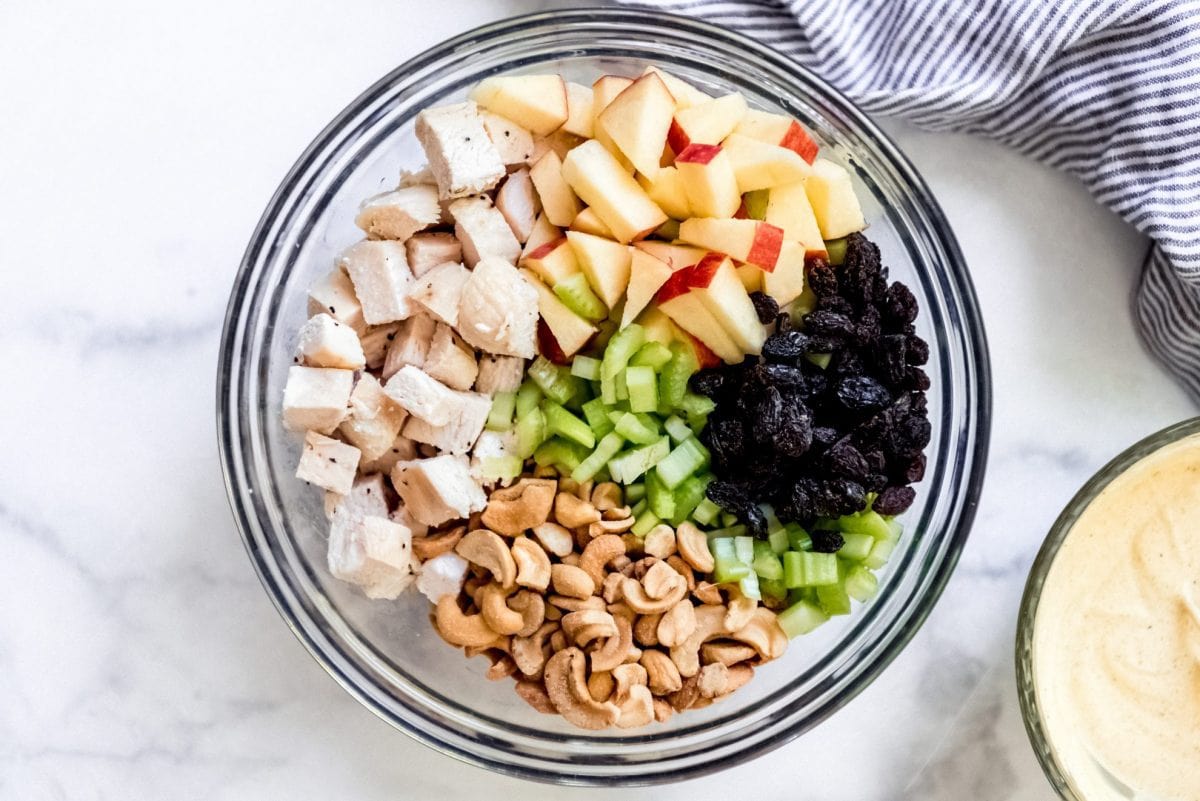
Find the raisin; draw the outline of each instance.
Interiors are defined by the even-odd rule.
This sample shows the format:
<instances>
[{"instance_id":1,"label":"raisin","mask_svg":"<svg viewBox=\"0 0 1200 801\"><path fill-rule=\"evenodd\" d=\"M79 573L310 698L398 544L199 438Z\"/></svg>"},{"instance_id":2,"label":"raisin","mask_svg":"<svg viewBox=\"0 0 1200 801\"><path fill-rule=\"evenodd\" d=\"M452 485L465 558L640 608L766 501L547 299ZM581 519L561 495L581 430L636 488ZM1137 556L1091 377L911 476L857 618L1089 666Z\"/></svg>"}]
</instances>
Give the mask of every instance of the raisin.
<instances>
[{"instance_id":1,"label":"raisin","mask_svg":"<svg viewBox=\"0 0 1200 801\"><path fill-rule=\"evenodd\" d=\"M907 363L907 338L903 335L894 334L881 337L876 344L874 351L874 361L883 379L889 386L898 387L904 385L910 369Z\"/></svg>"},{"instance_id":2,"label":"raisin","mask_svg":"<svg viewBox=\"0 0 1200 801\"><path fill-rule=\"evenodd\" d=\"M927 364L929 356L929 346L927 342L919 336L912 335L908 337L906 355L908 364L918 366Z\"/></svg>"},{"instance_id":3,"label":"raisin","mask_svg":"<svg viewBox=\"0 0 1200 801\"><path fill-rule=\"evenodd\" d=\"M901 514L909 508L915 499L915 492L911 487L903 486L891 486L883 490L876 499L873 505L874 510L882 515L892 516Z\"/></svg>"},{"instance_id":4,"label":"raisin","mask_svg":"<svg viewBox=\"0 0 1200 801\"><path fill-rule=\"evenodd\" d=\"M826 261L819 259L807 260L805 265L806 283L818 299L833 297L838 294L838 279L834 270Z\"/></svg>"},{"instance_id":5,"label":"raisin","mask_svg":"<svg viewBox=\"0 0 1200 801\"><path fill-rule=\"evenodd\" d=\"M744 486L733 482L718 480L710 481L706 488L706 497L721 508L731 512L736 512L747 506L751 505L751 501Z\"/></svg>"},{"instance_id":6,"label":"raisin","mask_svg":"<svg viewBox=\"0 0 1200 801\"><path fill-rule=\"evenodd\" d=\"M824 448L832 446L840 437L839 432L835 428L827 426L820 426L812 428L812 437L813 445L818 445Z\"/></svg>"},{"instance_id":7,"label":"raisin","mask_svg":"<svg viewBox=\"0 0 1200 801\"><path fill-rule=\"evenodd\" d=\"M844 298L837 296L829 296L818 300L817 306L817 310L844 315L849 318L855 314L854 307Z\"/></svg>"},{"instance_id":8,"label":"raisin","mask_svg":"<svg viewBox=\"0 0 1200 801\"><path fill-rule=\"evenodd\" d=\"M810 536L812 543L812 551L818 553L835 553L841 549L845 542L843 535L835 531L816 529L811 532Z\"/></svg>"},{"instance_id":9,"label":"raisin","mask_svg":"<svg viewBox=\"0 0 1200 801\"><path fill-rule=\"evenodd\" d=\"M869 473L870 468L863 454L849 442L842 439L827 450L824 457L831 472L852 479L861 479Z\"/></svg>"},{"instance_id":10,"label":"raisin","mask_svg":"<svg viewBox=\"0 0 1200 801\"><path fill-rule=\"evenodd\" d=\"M792 321L789 313L781 313L776 316L775 322L776 332L786 332L792 328Z\"/></svg>"},{"instance_id":11,"label":"raisin","mask_svg":"<svg viewBox=\"0 0 1200 801\"><path fill-rule=\"evenodd\" d=\"M689 380L689 388L696 393L711 398L717 398L726 386L726 375L718 370L703 370L691 376Z\"/></svg>"},{"instance_id":12,"label":"raisin","mask_svg":"<svg viewBox=\"0 0 1200 801\"><path fill-rule=\"evenodd\" d=\"M764 512L757 504L750 503L740 509L739 518L746 524L748 533L752 536L760 538L766 538L768 525Z\"/></svg>"},{"instance_id":13,"label":"raisin","mask_svg":"<svg viewBox=\"0 0 1200 801\"><path fill-rule=\"evenodd\" d=\"M885 317L888 323L894 326L900 326L912 323L916 318L918 310L918 304L913 294L906 285L900 282L895 282L888 288L884 305Z\"/></svg>"},{"instance_id":14,"label":"raisin","mask_svg":"<svg viewBox=\"0 0 1200 801\"><path fill-rule=\"evenodd\" d=\"M773 334L765 340L762 351L764 356L771 361L784 363L793 361L808 351L809 341L808 335L795 329Z\"/></svg>"},{"instance_id":15,"label":"raisin","mask_svg":"<svg viewBox=\"0 0 1200 801\"><path fill-rule=\"evenodd\" d=\"M843 377L835 386L835 395L843 407L853 412L868 412L883 408L891 402L892 398L886 387L874 379L864 375Z\"/></svg>"},{"instance_id":16,"label":"raisin","mask_svg":"<svg viewBox=\"0 0 1200 801\"><path fill-rule=\"evenodd\" d=\"M853 334L854 324L846 314L833 311L819 310L807 314L804 318L805 331L811 334L842 338L850 338Z\"/></svg>"},{"instance_id":17,"label":"raisin","mask_svg":"<svg viewBox=\"0 0 1200 801\"><path fill-rule=\"evenodd\" d=\"M808 451L812 443L811 414L799 396L790 393L781 396L780 413L780 425L773 435L774 448L777 453L789 457L800 457Z\"/></svg>"},{"instance_id":18,"label":"raisin","mask_svg":"<svg viewBox=\"0 0 1200 801\"><path fill-rule=\"evenodd\" d=\"M782 388L804 389L808 382L802 370L794 366L777 363L762 363L751 369L749 377L764 385L772 385Z\"/></svg>"},{"instance_id":19,"label":"raisin","mask_svg":"<svg viewBox=\"0 0 1200 801\"><path fill-rule=\"evenodd\" d=\"M905 386L910 389L921 392L927 391L931 385L930 380L924 370L914 367L908 371L905 382Z\"/></svg>"},{"instance_id":20,"label":"raisin","mask_svg":"<svg viewBox=\"0 0 1200 801\"><path fill-rule=\"evenodd\" d=\"M735 419L714 418L710 416L708 424L702 432L701 441L709 447L716 465L726 469L734 468L742 462L747 452L744 427L740 421Z\"/></svg>"},{"instance_id":21,"label":"raisin","mask_svg":"<svg viewBox=\"0 0 1200 801\"><path fill-rule=\"evenodd\" d=\"M759 320L764 325L771 323L779 312L779 304L774 298L761 292L752 292L749 296L753 304Z\"/></svg>"},{"instance_id":22,"label":"raisin","mask_svg":"<svg viewBox=\"0 0 1200 801\"><path fill-rule=\"evenodd\" d=\"M924 453L920 453L905 465L898 476L906 483L915 483L920 481L924 478L927 462L926 457Z\"/></svg>"}]
</instances>

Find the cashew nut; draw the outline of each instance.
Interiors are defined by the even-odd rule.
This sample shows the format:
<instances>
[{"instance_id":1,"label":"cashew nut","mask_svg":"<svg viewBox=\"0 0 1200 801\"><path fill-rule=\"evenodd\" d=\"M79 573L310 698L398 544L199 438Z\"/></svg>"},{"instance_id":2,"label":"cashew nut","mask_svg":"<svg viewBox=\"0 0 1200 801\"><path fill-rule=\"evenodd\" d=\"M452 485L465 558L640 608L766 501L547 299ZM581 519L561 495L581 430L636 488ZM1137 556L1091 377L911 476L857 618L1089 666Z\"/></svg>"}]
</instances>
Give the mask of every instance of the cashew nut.
<instances>
[{"instance_id":1,"label":"cashew nut","mask_svg":"<svg viewBox=\"0 0 1200 801\"><path fill-rule=\"evenodd\" d=\"M705 664L719 662L729 667L757 657L758 653L754 648L740 643L728 641L717 641L702 644L700 650L701 662Z\"/></svg>"},{"instance_id":2,"label":"cashew nut","mask_svg":"<svg viewBox=\"0 0 1200 801\"><path fill-rule=\"evenodd\" d=\"M538 526L533 527L533 534L546 550L550 553L561 558L571 554L574 548L574 540L570 531L558 523L546 522Z\"/></svg>"},{"instance_id":3,"label":"cashew nut","mask_svg":"<svg viewBox=\"0 0 1200 801\"><path fill-rule=\"evenodd\" d=\"M537 479L523 478L510 487L499 489L492 493L481 518L483 524L495 531L514 537L529 529L544 523L548 519L558 483L550 479Z\"/></svg>"},{"instance_id":4,"label":"cashew nut","mask_svg":"<svg viewBox=\"0 0 1200 801\"><path fill-rule=\"evenodd\" d=\"M655 697L653 701L654 716L656 721L662 723L666 722L674 714L674 710L666 699Z\"/></svg>"},{"instance_id":5,"label":"cashew nut","mask_svg":"<svg viewBox=\"0 0 1200 801\"><path fill-rule=\"evenodd\" d=\"M550 699L543 681L537 680L518 679L515 683L516 694L524 700L532 707L539 712L547 714L557 714L557 709Z\"/></svg>"},{"instance_id":6,"label":"cashew nut","mask_svg":"<svg viewBox=\"0 0 1200 801\"><path fill-rule=\"evenodd\" d=\"M666 563L672 567L677 572L684 577L687 583L689 593L695 589L696 583L695 574L691 567L677 554L672 554L665 559Z\"/></svg>"},{"instance_id":7,"label":"cashew nut","mask_svg":"<svg viewBox=\"0 0 1200 801\"><path fill-rule=\"evenodd\" d=\"M516 632L516 636L530 636L541 626L545 619L546 606L543 596L529 590L521 590L507 601L509 608L520 613L523 620L523 627Z\"/></svg>"},{"instance_id":8,"label":"cashew nut","mask_svg":"<svg viewBox=\"0 0 1200 801\"><path fill-rule=\"evenodd\" d=\"M686 581L669 567L664 565L667 572L674 577L673 585L666 588L659 587L659 591L664 593L660 598L654 598L649 595L642 583L630 578L626 578L622 585L622 598L636 613L646 615L657 614L665 612L685 597L687 592Z\"/></svg>"},{"instance_id":9,"label":"cashew nut","mask_svg":"<svg viewBox=\"0 0 1200 801\"><path fill-rule=\"evenodd\" d=\"M579 611L585 609L593 609L604 610L606 606L604 600L598 596L592 596L583 599L555 594L553 594L547 597L548 602L553 606L565 611L572 612Z\"/></svg>"},{"instance_id":10,"label":"cashew nut","mask_svg":"<svg viewBox=\"0 0 1200 801\"><path fill-rule=\"evenodd\" d=\"M507 654L493 651L488 654L491 664L485 675L488 680L499 680L514 674L517 670L514 660Z\"/></svg>"},{"instance_id":11,"label":"cashew nut","mask_svg":"<svg viewBox=\"0 0 1200 801\"><path fill-rule=\"evenodd\" d=\"M699 698L698 677L693 675L689 677L685 677L682 681L681 689L669 695L668 700L675 711L680 712L692 707Z\"/></svg>"},{"instance_id":12,"label":"cashew nut","mask_svg":"<svg viewBox=\"0 0 1200 801\"><path fill-rule=\"evenodd\" d=\"M611 699L619 705L623 703L629 697L631 689L636 686L643 686L647 685L648 675L646 669L638 663L627 663L614 668L611 672L616 685Z\"/></svg>"},{"instance_id":13,"label":"cashew nut","mask_svg":"<svg viewBox=\"0 0 1200 801\"><path fill-rule=\"evenodd\" d=\"M532 540L523 536L515 539L511 547L511 554L517 569L515 580L516 584L540 591L545 591L549 585L551 574L551 564L545 550Z\"/></svg>"},{"instance_id":14,"label":"cashew nut","mask_svg":"<svg viewBox=\"0 0 1200 801\"><path fill-rule=\"evenodd\" d=\"M592 609L585 609L565 615L561 622L562 629L567 638L577 646L584 646L596 639L609 638L618 636L618 627L615 619L608 611Z\"/></svg>"},{"instance_id":15,"label":"cashew nut","mask_svg":"<svg viewBox=\"0 0 1200 801\"><path fill-rule=\"evenodd\" d=\"M568 646L568 642L566 636L560 628L553 632L550 638L549 647L551 653L556 653L564 649Z\"/></svg>"},{"instance_id":16,"label":"cashew nut","mask_svg":"<svg viewBox=\"0 0 1200 801\"><path fill-rule=\"evenodd\" d=\"M604 671L596 671L594 670L588 678L587 684L589 692L593 699L600 702L607 701L611 697L615 684L611 673Z\"/></svg>"},{"instance_id":17,"label":"cashew nut","mask_svg":"<svg viewBox=\"0 0 1200 801\"><path fill-rule=\"evenodd\" d=\"M676 539L675 532L668 524L657 524L643 537L643 550L647 555L665 559L676 552Z\"/></svg>"},{"instance_id":18,"label":"cashew nut","mask_svg":"<svg viewBox=\"0 0 1200 801\"><path fill-rule=\"evenodd\" d=\"M507 589L515 586L516 572L516 565L507 543L496 533L487 529L476 529L465 535L455 548L456 552L465 559L488 570L499 584Z\"/></svg>"},{"instance_id":19,"label":"cashew nut","mask_svg":"<svg viewBox=\"0 0 1200 801\"><path fill-rule=\"evenodd\" d=\"M592 504L598 511L603 512L620 507L623 502L623 493L619 485L613 482L602 482L593 487L590 499Z\"/></svg>"},{"instance_id":20,"label":"cashew nut","mask_svg":"<svg viewBox=\"0 0 1200 801\"><path fill-rule=\"evenodd\" d=\"M639 662L647 670L648 686L654 695L662 696L679 690L682 685L682 679L675 664L665 652L655 649L644 650Z\"/></svg>"},{"instance_id":21,"label":"cashew nut","mask_svg":"<svg viewBox=\"0 0 1200 801\"><path fill-rule=\"evenodd\" d=\"M690 522L683 522L676 531L676 541L679 552L687 563L695 570L702 573L711 573L714 568L714 560L708 544L707 535Z\"/></svg>"},{"instance_id":22,"label":"cashew nut","mask_svg":"<svg viewBox=\"0 0 1200 801\"><path fill-rule=\"evenodd\" d=\"M574 490L575 495L582 500L589 501L594 485L594 480L588 480L577 484Z\"/></svg>"},{"instance_id":23,"label":"cashew nut","mask_svg":"<svg viewBox=\"0 0 1200 801\"><path fill-rule=\"evenodd\" d=\"M580 567L564 564L554 564L551 568L551 578L554 588L558 594L581 599L586 599L594 594L597 584L589 574Z\"/></svg>"},{"instance_id":24,"label":"cashew nut","mask_svg":"<svg viewBox=\"0 0 1200 801\"><path fill-rule=\"evenodd\" d=\"M412 551L414 556L422 562L452 551L466 532L466 526L458 526L447 530L422 536L413 536L412 541Z\"/></svg>"},{"instance_id":25,"label":"cashew nut","mask_svg":"<svg viewBox=\"0 0 1200 801\"><path fill-rule=\"evenodd\" d=\"M753 647L765 662L779 657L787 650L788 638L778 624L775 613L763 607L758 607L747 624L738 630L729 634L731 638Z\"/></svg>"},{"instance_id":26,"label":"cashew nut","mask_svg":"<svg viewBox=\"0 0 1200 801\"><path fill-rule=\"evenodd\" d=\"M527 676L537 676L541 674L547 660L548 638L554 633L559 631L559 625L554 622L543 623L531 636L518 636L513 639L511 647L512 655L517 666L521 673Z\"/></svg>"},{"instance_id":27,"label":"cashew nut","mask_svg":"<svg viewBox=\"0 0 1200 801\"><path fill-rule=\"evenodd\" d=\"M590 695L585 678L586 658L581 649L570 647L556 653L550 658L545 671L545 682L547 694L557 710L567 721L582 728L594 730L602 729L615 724L620 714L619 708L611 702L598 702Z\"/></svg>"},{"instance_id":28,"label":"cashew nut","mask_svg":"<svg viewBox=\"0 0 1200 801\"><path fill-rule=\"evenodd\" d=\"M609 636L601 646L590 654L591 671L609 671L623 663L633 645L632 625L629 616L613 614L617 632L616 636Z\"/></svg>"},{"instance_id":29,"label":"cashew nut","mask_svg":"<svg viewBox=\"0 0 1200 801\"><path fill-rule=\"evenodd\" d=\"M723 603L723 598L720 593L719 586L706 581L701 581L696 586L692 592L693 596L704 605L719 605Z\"/></svg>"},{"instance_id":30,"label":"cashew nut","mask_svg":"<svg viewBox=\"0 0 1200 801\"><path fill-rule=\"evenodd\" d=\"M614 603L620 598L620 590L624 577L618 573L610 573L605 575L601 588L601 595L607 603Z\"/></svg>"},{"instance_id":31,"label":"cashew nut","mask_svg":"<svg viewBox=\"0 0 1200 801\"><path fill-rule=\"evenodd\" d=\"M696 626L696 619L693 605L690 599L685 597L667 611L662 617L657 628L657 639L660 645L670 648L680 645L690 637Z\"/></svg>"},{"instance_id":32,"label":"cashew nut","mask_svg":"<svg viewBox=\"0 0 1200 801\"><path fill-rule=\"evenodd\" d=\"M439 633L446 641L458 646L485 646L496 640L499 634L488 626L482 615L465 615L459 607L455 596L448 595L442 597L436 605L435 624Z\"/></svg>"},{"instance_id":33,"label":"cashew nut","mask_svg":"<svg viewBox=\"0 0 1200 801\"><path fill-rule=\"evenodd\" d=\"M603 534L591 540L583 550L580 556L579 567L589 575L596 586L602 585L605 577L605 567L616 558L625 554L626 549L624 543L617 534Z\"/></svg>"},{"instance_id":34,"label":"cashew nut","mask_svg":"<svg viewBox=\"0 0 1200 801\"><path fill-rule=\"evenodd\" d=\"M700 695L705 698L714 698L725 693L728 680L728 669L724 664L717 662L702 666L698 675L698 687Z\"/></svg>"},{"instance_id":35,"label":"cashew nut","mask_svg":"<svg viewBox=\"0 0 1200 801\"><path fill-rule=\"evenodd\" d=\"M670 649L670 656L678 668L681 676L688 677L694 676L700 671L699 648L705 641L727 633L723 626L727 610L722 606L703 605L694 609L696 627L686 641Z\"/></svg>"},{"instance_id":36,"label":"cashew nut","mask_svg":"<svg viewBox=\"0 0 1200 801\"><path fill-rule=\"evenodd\" d=\"M593 523L601 520L601 515L590 502L582 500L575 495L568 492L559 492L554 502L554 512L556 521L567 528L573 529Z\"/></svg>"},{"instance_id":37,"label":"cashew nut","mask_svg":"<svg viewBox=\"0 0 1200 801\"><path fill-rule=\"evenodd\" d=\"M524 627L524 619L520 612L510 609L507 604L508 591L494 582L482 588L478 601L481 613L485 622L491 629L499 634L506 635L515 634Z\"/></svg>"},{"instance_id":38,"label":"cashew nut","mask_svg":"<svg viewBox=\"0 0 1200 801\"><path fill-rule=\"evenodd\" d=\"M756 599L746 597L734 586L730 591L730 598L728 602L728 610L725 621L725 628L731 631L736 631L744 627L751 619L758 607L758 603Z\"/></svg>"},{"instance_id":39,"label":"cashew nut","mask_svg":"<svg viewBox=\"0 0 1200 801\"><path fill-rule=\"evenodd\" d=\"M615 725L620 728L633 728L648 725L655 717L654 700L650 691L646 686L638 685L631 688L628 698L619 706L619 715Z\"/></svg>"},{"instance_id":40,"label":"cashew nut","mask_svg":"<svg viewBox=\"0 0 1200 801\"><path fill-rule=\"evenodd\" d=\"M631 529L636 519L631 515L615 519L602 519L588 525L588 535L593 538L599 537L609 533L620 534Z\"/></svg>"},{"instance_id":41,"label":"cashew nut","mask_svg":"<svg viewBox=\"0 0 1200 801\"><path fill-rule=\"evenodd\" d=\"M752 679L754 674L754 669L751 665L745 664L741 664L728 667L728 679L725 688L724 694L728 694L742 687Z\"/></svg>"},{"instance_id":42,"label":"cashew nut","mask_svg":"<svg viewBox=\"0 0 1200 801\"><path fill-rule=\"evenodd\" d=\"M663 614L646 614L638 617L634 623L633 630L635 641L642 646L650 647L658 645L657 628Z\"/></svg>"},{"instance_id":43,"label":"cashew nut","mask_svg":"<svg viewBox=\"0 0 1200 801\"><path fill-rule=\"evenodd\" d=\"M641 580L647 595L655 599L660 599L675 591L682 582L684 591L686 595L686 580L665 562L661 561L654 561L646 571Z\"/></svg>"}]
</instances>

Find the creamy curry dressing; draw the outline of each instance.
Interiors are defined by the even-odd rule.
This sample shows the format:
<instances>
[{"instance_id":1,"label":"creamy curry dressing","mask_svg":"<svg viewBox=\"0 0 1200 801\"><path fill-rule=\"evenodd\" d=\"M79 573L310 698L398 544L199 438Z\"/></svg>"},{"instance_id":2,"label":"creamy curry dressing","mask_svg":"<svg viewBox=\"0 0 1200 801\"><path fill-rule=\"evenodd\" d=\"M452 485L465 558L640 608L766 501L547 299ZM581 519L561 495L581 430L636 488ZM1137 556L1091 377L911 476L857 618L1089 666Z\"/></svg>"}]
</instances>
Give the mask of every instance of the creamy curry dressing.
<instances>
[{"instance_id":1,"label":"creamy curry dressing","mask_svg":"<svg viewBox=\"0 0 1200 801\"><path fill-rule=\"evenodd\" d=\"M1054 559L1041 594L1033 637L1034 682L1046 735L1058 761L1078 795L1089 801L1125 798L1200 801L1200 435L1194 435L1147 456L1110 483L1077 520Z\"/></svg>"}]
</instances>

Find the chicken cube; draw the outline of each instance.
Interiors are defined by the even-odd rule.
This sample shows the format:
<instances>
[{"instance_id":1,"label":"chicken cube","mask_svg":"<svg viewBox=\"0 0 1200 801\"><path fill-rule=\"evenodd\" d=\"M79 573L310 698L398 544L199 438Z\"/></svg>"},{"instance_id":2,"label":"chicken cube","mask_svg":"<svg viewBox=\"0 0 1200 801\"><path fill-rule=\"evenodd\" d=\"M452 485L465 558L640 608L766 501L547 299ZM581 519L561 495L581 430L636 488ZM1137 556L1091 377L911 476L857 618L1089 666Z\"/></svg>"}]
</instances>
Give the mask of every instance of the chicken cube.
<instances>
[{"instance_id":1,"label":"chicken cube","mask_svg":"<svg viewBox=\"0 0 1200 801\"><path fill-rule=\"evenodd\" d=\"M489 395L494 395L498 392L516 392L522 383L525 367L524 359L508 356L499 356L484 354L479 360L475 391Z\"/></svg>"},{"instance_id":2,"label":"chicken cube","mask_svg":"<svg viewBox=\"0 0 1200 801\"><path fill-rule=\"evenodd\" d=\"M363 316L367 324L376 325L404 319L410 316L411 310L407 295L412 276L407 265L404 243L387 240L376 241L367 240L359 242L345 250L338 258L339 266L347 272L362 306Z\"/></svg>"},{"instance_id":3,"label":"chicken cube","mask_svg":"<svg viewBox=\"0 0 1200 801\"><path fill-rule=\"evenodd\" d=\"M398 184L398 188L404 188L413 186L426 185L437 186L437 181L430 167L426 164L417 170L413 171L405 169L401 169Z\"/></svg>"},{"instance_id":4,"label":"chicken cube","mask_svg":"<svg viewBox=\"0 0 1200 801\"><path fill-rule=\"evenodd\" d=\"M394 599L416 580L417 564L412 555L412 533L408 528L385 517L369 516L358 519L339 513L335 514L331 527L327 556L329 570L334 577L358 585L368 597L374 599Z\"/></svg>"},{"instance_id":5,"label":"chicken cube","mask_svg":"<svg viewBox=\"0 0 1200 801\"><path fill-rule=\"evenodd\" d=\"M389 490L385 475L379 471L368 475L361 475L354 479L350 493L342 494L326 490L325 499L325 511L327 519L331 519L339 509L357 519L368 516L387 517L390 511L387 498ZM361 460L359 467L361 471L364 467Z\"/></svg>"},{"instance_id":6,"label":"chicken cube","mask_svg":"<svg viewBox=\"0 0 1200 801\"><path fill-rule=\"evenodd\" d=\"M303 364L315 367L340 368L354 370L366 367L366 359L362 345L358 335L350 326L341 324L327 313L320 313L310 318L301 328L298 335L298 353Z\"/></svg>"},{"instance_id":7,"label":"chicken cube","mask_svg":"<svg viewBox=\"0 0 1200 801\"><path fill-rule=\"evenodd\" d=\"M323 434L330 434L347 415L349 399L354 386L354 371L344 369L301 366L291 366L289 370L283 398L282 420L285 428L295 431L313 430Z\"/></svg>"},{"instance_id":8,"label":"chicken cube","mask_svg":"<svg viewBox=\"0 0 1200 801\"><path fill-rule=\"evenodd\" d=\"M392 340L382 370L382 378L386 381L396 374L403 366L410 365L420 368L424 365L436 322L431 316L422 312L417 312L401 323Z\"/></svg>"},{"instance_id":9,"label":"chicken cube","mask_svg":"<svg viewBox=\"0 0 1200 801\"><path fill-rule=\"evenodd\" d=\"M429 375L456 390L469 390L475 382L478 372L478 366L474 351L450 326L438 323L429 348L424 369Z\"/></svg>"},{"instance_id":10,"label":"chicken cube","mask_svg":"<svg viewBox=\"0 0 1200 801\"><path fill-rule=\"evenodd\" d=\"M457 200L450 204L449 211L455 222L455 233L462 246L464 260L468 266L473 267L484 257L493 256L515 265L521 251L521 247L504 217L487 196L478 196Z\"/></svg>"},{"instance_id":11,"label":"chicken cube","mask_svg":"<svg viewBox=\"0 0 1200 801\"><path fill-rule=\"evenodd\" d=\"M363 474L378 473L388 474L397 461L417 459L417 444L403 435L399 435L384 454L375 460L360 462L360 470Z\"/></svg>"},{"instance_id":12,"label":"chicken cube","mask_svg":"<svg viewBox=\"0 0 1200 801\"><path fill-rule=\"evenodd\" d=\"M302 454L296 473L300 479L328 490L345 495L351 491L360 458L359 449L342 441L325 436L314 431L308 431L305 437Z\"/></svg>"},{"instance_id":13,"label":"chicken cube","mask_svg":"<svg viewBox=\"0 0 1200 801\"><path fill-rule=\"evenodd\" d=\"M420 278L433 268L446 262L462 262L462 246L450 233L433 232L416 234L406 242L407 257L410 270L416 278Z\"/></svg>"},{"instance_id":14,"label":"chicken cube","mask_svg":"<svg viewBox=\"0 0 1200 801\"><path fill-rule=\"evenodd\" d=\"M466 396L472 394L452 390L420 369L407 364L388 381L383 389L393 400L411 414L434 426L444 426L460 414L466 401Z\"/></svg>"},{"instance_id":15,"label":"chicken cube","mask_svg":"<svg viewBox=\"0 0 1200 801\"><path fill-rule=\"evenodd\" d=\"M459 334L472 346L494 354L531 358L535 355L538 314L538 294L517 269L502 258L485 258L478 263L463 288L458 320Z\"/></svg>"},{"instance_id":16,"label":"chicken cube","mask_svg":"<svg viewBox=\"0 0 1200 801\"><path fill-rule=\"evenodd\" d=\"M427 185L415 185L383 193L366 199L361 205L354 223L373 240L406 240L419 231L439 223L442 213L436 187Z\"/></svg>"},{"instance_id":17,"label":"chicken cube","mask_svg":"<svg viewBox=\"0 0 1200 801\"><path fill-rule=\"evenodd\" d=\"M471 274L461 264L454 262L447 262L431 269L420 278L416 279L410 290L410 298L426 310L436 319L451 326L457 325L458 311L462 289Z\"/></svg>"},{"instance_id":18,"label":"chicken cube","mask_svg":"<svg viewBox=\"0 0 1200 801\"><path fill-rule=\"evenodd\" d=\"M505 165L497 149L488 135L475 103L469 100L463 103L423 110L416 118L415 133L425 152L442 198L456 198L477 194L490 190L506 173Z\"/></svg>"},{"instance_id":19,"label":"chicken cube","mask_svg":"<svg viewBox=\"0 0 1200 801\"><path fill-rule=\"evenodd\" d=\"M417 589L435 605L443 596L457 596L464 584L469 567L469 563L455 552L449 551L427 560L422 564L416 583Z\"/></svg>"},{"instance_id":20,"label":"chicken cube","mask_svg":"<svg viewBox=\"0 0 1200 801\"><path fill-rule=\"evenodd\" d=\"M533 152L534 147L532 134L526 129L505 117L490 111L482 110L479 114L489 137L496 148L504 164L509 166L523 164Z\"/></svg>"},{"instance_id":21,"label":"chicken cube","mask_svg":"<svg viewBox=\"0 0 1200 801\"><path fill-rule=\"evenodd\" d=\"M497 192L495 206L500 211L519 243L525 243L529 238L534 228L541 205L533 185L528 168L522 168L509 175Z\"/></svg>"},{"instance_id":22,"label":"chicken cube","mask_svg":"<svg viewBox=\"0 0 1200 801\"><path fill-rule=\"evenodd\" d=\"M363 373L350 396L350 416L340 424L339 431L346 440L361 450L363 460L370 462L382 457L397 439L408 413L387 395L376 378L368 373Z\"/></svg>"},{"instance_id":23,"label":"chicken cube","mask_svg":"<svg viewBox=\"0 0 1200 801\"><path fill-rule=\"evenodd\" d=\"M491 397L471 392L457 392L456 404L447 423L435 425L414 415L404 425L403 434L414 441L434 446L440 451L455 454L465 454L470 451L483 430L491 409Z\"/></svg>"},{"instance_id":24,"label":"chicken cube","mask_svg":"<svg viewBox=\"0 0 1200 801\"><path fill-rule=\"evenodd\" d=\"M381 368L385 362L388 351L403 321L374 326L370 326L361 336L360 342L363 349L366 366L372 370Z\"/></svg>"},{"instance_id":25,"label":"chicken cube","mask_svg":"<svg viewBox=\"0 0 1200 801\"><path fill-rule=\"evenodd\" d=\"M470 465L470 471L473 478L485 486L496 483L494 479L488 480L484 474L485 459L500 459L517 455L516 448L516 436L514 431L500 432L485 430L479 436L471 452ZM501 483L508 484L513 480L509 479Z\"/></svg>"},{"instance_id":26,"label":"chicken cube","mask_svg":"<svg viewBox=\"0 0 1200 801\"><path fill-rule=\"evenodd\" d=\"M366 331L366 323L363 317L363 311L349 276L337 267L321 278L309 288L308 314L311 316L326 312L336 320L348 326L361 335Z\"/></svg>"},{"instance_id":27,"label":"chicken cube","mask_svg":"<svg viewBox=\"0 0 1200 801\"><path fill-rule=\"evenodd\" d=\"M397 462L391 473L392 482L404 503L405 510L417 521L428 526L436 526L453 519L464 518L485 508L487 499L481 487L471 478L466 457L446 454L432 458Z\"/></svg>"}]
</instances>

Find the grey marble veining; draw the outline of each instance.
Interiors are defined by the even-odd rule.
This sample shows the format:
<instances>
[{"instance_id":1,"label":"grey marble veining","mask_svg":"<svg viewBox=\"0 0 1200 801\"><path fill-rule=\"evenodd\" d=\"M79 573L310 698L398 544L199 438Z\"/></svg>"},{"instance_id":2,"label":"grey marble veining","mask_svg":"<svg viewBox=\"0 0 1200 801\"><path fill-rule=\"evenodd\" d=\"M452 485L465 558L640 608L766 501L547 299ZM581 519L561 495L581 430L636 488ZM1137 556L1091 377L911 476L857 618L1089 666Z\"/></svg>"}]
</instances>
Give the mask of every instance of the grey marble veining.
<instances>
[{"instance_id":1,"label":"grey marble veining","mask_svg":"<svg viewBox=\"0 0 1200 801\"><path fill-rule=\"evenodd\" d=\"M930 183L960 238L978 288L992 348L996 394L992 458L975 529L941 601L914 641L871 687L814 732L749 764L702 780L642 791L566 791L493 776L430 752L372 717L321 671L283 625L252 573L229 514L216 458L213 401L217 341L231 279L258 215L292 160L329 118L374 78L412 54L471 25L554 2L465 0L452 6L402 2L211 4L177 8L131 1L107 8L80 3L0 5L0 94L6 106L0 133L0 322L0 420L0 543L0 798L20 799L458 798L463 797L678 799L745 797L831 801L933 800L1048 801L1052 798L1024 738L1012 667L1016 612L1029 564L1058 511L1091 473L1130 442L1195 412L1165 374L1145 356L1131 326L1127 298L1147 243L1064 178L984 142L887 125Z\"/></svg>"}]
</instances>

